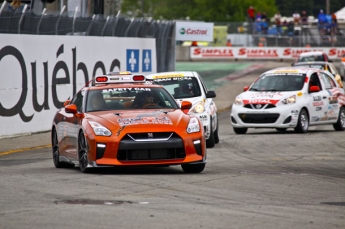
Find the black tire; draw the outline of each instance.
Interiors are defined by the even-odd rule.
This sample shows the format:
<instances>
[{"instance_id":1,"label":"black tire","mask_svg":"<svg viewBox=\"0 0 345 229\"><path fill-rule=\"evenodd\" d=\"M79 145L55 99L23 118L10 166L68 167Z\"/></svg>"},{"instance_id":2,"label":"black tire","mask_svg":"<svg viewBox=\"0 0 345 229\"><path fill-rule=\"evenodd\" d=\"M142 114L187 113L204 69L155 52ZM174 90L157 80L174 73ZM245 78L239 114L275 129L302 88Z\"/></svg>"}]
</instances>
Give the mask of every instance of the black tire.
<instances>
[{"instance_id":1,"label":"black tire","mask_svg":"<svg viewBox=\"0 0 345 229\"><path fill-rule=\"evenodd\" d=\"M214 135L212 122L212 118L210 118L210 134L209 139L206 140L206 147L209 148L213 148L215 145L215 139Z\"/></svg>"},{"instance_id":2,"label":"black tire","mask_svg":"<svg viewBox=\"0 0 345 229\"><path fill-rule=\"evenodd\" d=\"M249 128L237 128L233 127L234 132L237 134L246 134L246 133L248 129Z\"/></svg>"},{"instance_id":3,"label":"black tire","mask_svg":"<svg viewBox=\"0 0 345 229\"><path fill-rule=\"evenodd\" d=\"M181 166L184 172L187 173L201 173L204 169L206 165L207 164L203 163L201 164L182 164Z\"/></svg>"},{"instance_id":4,"label":"black tire","mask_svg":"<svg viewBox=\"0 0 345 229\"><path fill-rule=\"evenodd\" d=\"M57 168L73 168L74 166L74 164L67 163L65 162L61 162L59 158L60 154L59 153L58 140L57 133L55 129L53 129L52 134L52 153L54 165Z\"/></svg>"},{"instance_id":5,"label":"black tire","mask_svg":"<svg viewBox=\"0 0 345 229\"><path fill-rule=\"evenodd\" d=\"M214 133L214 139L216 144L219 143L219 128L218 115L217 116L217 127Z\"/></svg>"},{"instance_id":6,"label":"black tire","mask_svg":"<svg viewBox=\"0 0 345 229\"><path fill-rule=\"evenodd\" d=\"M282 132L284 132L288 129L286 128L276 128L277 131Z\"/></svg>"},{"instance_id":7,"label":"black tire","mask_svg":"<svg viewBox=\"0 0 345 229\"><path fill-rule=\"evenodd\" d=\"M296 127L294 128L295 132L300 133L306 133L308 132L309 124L309 119L307 111L304 109L303 108L300 112L298 119L298 122Z\"/></svg>"},{"instance_id":8,"label":"black tire","mask_svg":"<svg viewBox=\"0 0 345 229\"><path fill-rule=\"evenodd\" d=\"M83 133L84 132L80 132L79 134L78 141L78 149L79 161L79 165L81 172L85 173L89 172L90 169L86 166L88 166L88 147L87 142Z\"/></svg>"},{"instance_id":9,"label":"black tire","mask_svg":"<svg viewBox=\"0 0 345 229\"><path fill-rule=\"evenodd\" d=\"M332 125L336 131L344 131L345 129L345 107L341 107L339 113L338 119L336 123Z\"/></svg>"}]
</instances>

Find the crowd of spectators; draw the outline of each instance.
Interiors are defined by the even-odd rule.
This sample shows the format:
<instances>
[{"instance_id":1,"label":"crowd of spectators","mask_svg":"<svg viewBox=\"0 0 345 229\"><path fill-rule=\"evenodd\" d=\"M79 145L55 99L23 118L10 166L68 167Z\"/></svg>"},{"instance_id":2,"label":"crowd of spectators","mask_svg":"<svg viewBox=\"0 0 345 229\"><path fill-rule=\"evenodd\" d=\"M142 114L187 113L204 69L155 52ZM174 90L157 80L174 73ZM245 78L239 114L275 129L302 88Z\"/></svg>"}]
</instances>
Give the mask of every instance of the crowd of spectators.
<instances>
[{"instance_id":1,"label":"crowd of spectators","mask_svg":"<svg viewBox=\"0 0 345 229\"><path fill-rule=\"evenodd\" d=\"M299 35L300 31L308 27L308 14L304 9L301 14L297 11L294 11L290 20L283 19L283 18L279 11L274 14L271 22L266 12L257 11L252 5L247 10L247 17L250 24L251 31L256 34L271 34L279 36L284 35L291 37L295 35ZM336 41L336 36L338 33L338 28L336 15L334 13L330 15L325 14L321 9L317 17L318 21L318 26L319 34L323 43L334 44ZM268 26L270 25L270 21L273 26ZM295 29L295 27L299 27L299 29Z\"/></svg>"}]
</instances>

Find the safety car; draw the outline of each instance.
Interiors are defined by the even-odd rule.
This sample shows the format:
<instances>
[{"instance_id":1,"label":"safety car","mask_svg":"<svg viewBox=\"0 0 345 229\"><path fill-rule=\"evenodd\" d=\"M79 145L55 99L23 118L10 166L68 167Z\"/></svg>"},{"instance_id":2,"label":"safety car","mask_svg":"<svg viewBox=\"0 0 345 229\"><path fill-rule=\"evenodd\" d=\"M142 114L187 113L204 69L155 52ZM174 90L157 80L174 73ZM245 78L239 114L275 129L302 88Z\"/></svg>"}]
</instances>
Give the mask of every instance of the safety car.
<instances>
[{"instance_id":1,"label":"safety car","mask_svg":"<svg viewBox=\"0 0 345 229\"><path fill-rule=\"evenodd\" d=\"M174 97L178 102L187 101L191 102L192 106L188 113L195 115L202 121L204 128L206 143L207 148L211 148L215 146L215 144L219 142L219 128L218 121L217 108L215 103L213 99L216 95L215 91L206 89L207 87L202 78L197 72L193 71L175 71L171 72L163 72L154 74L146 75L148 80L153 80L164 86Z\"/></svg>"},{"instance_id":2,"label":"safety car","mask_svg":"<svg viewBox=\"0 0 345 229\"><path fill-rule=\"evenodd\" d=\"M333 125L334 129L342 132L345 128L345 104L344 89L339 87L333 76L327 71L314 68L302 68L287 67L281 68L273 69L264 73L249 87L245 87L243 92L236 97L230 113L230 121L236 134L245 134L249 128L275 128L279 131L284 131L292 127L297 133L307 133L309 126L325 124Z\"/></svg>"},{"instance_id":3,"label":"safety car","mask_svg":"<svg viewBox=\"0 0 345 229\"><path fill-rule=\"evenodd\" d=\"M179 105L169 92L162 86L153 82L146 82L145 75L135 75L128 72L115 72L104 75L96 76L89 85L87 85L74 95L71 100L67 100L62 108L57 111L52 123L51 134L53 161L56 168L79 165L81 172L89 172L93 168L115 166L163 166L180 165L185 173L199 173L204 170L206 163L206 147L203 126L199 118L193 115L187 114L183 111L191 109L192 104L185 100Z\"/></svg>"}]
</instances>

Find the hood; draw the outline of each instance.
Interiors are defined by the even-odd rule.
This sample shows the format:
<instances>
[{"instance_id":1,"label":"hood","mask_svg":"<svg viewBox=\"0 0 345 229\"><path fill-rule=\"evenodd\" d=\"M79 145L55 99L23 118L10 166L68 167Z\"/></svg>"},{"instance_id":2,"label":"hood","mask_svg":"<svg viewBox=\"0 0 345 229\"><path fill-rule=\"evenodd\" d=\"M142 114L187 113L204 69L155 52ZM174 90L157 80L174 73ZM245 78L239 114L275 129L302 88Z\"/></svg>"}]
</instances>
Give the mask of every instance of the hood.
<instances>
[{"instance_id":1,"label":"hood","mask_svg":"<svg viewBox=\"0 0 345 229\"><path fill-rule=\"evenodd\" d=\"M199 96L200 97L186 98L175 99L178 103L179 105L181 101L188 101L192 103L192 107L197 103L202 100L204 100Z\"/></svg>"},{"instance_id":2,"label":"hood","mask_svg":"<svg viewBox=\"0 0 345 229\"><path fill-rule=\"evenodd\" d=\"M284 99L302 92L290 92L292 91L284 92L257 92L247 91L242 93L238 96L240 96L242 100L244 105L249 104L276 104L283 99Z\"/></svg>"},{"instance_id":3,"label":"hood","mask_svg":"<svg viewBox=\"0 0 345 229\"><path fill-rule=\"evenodd\" d=\"M111 130L116 130L123 127L126 127L126 129L135 129L135 132L139 132L142 131L147 132L149 128L156 128L162 131L171 131L179 127L187 127L190 117L182 112L182 110L178 109L145 109L143 110L137 110L126 111L122 110L109 112L110 111L105 111L86 114L87 119L95 121L106 127Z\"/></svg>"}]
</instances>

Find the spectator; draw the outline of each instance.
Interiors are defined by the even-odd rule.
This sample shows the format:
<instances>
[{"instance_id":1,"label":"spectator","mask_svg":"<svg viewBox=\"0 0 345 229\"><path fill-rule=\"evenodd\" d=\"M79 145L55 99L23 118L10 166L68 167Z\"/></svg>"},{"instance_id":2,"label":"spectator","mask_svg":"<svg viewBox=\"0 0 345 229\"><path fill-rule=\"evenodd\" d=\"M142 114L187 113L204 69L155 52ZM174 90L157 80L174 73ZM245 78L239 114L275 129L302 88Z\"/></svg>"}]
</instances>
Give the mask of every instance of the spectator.
<instances>
[{"instance_id":1,"label":"spectator","mask_svg":"<svg viewBox=\"0 0 345 229\"><path fill-rule=\"evenodd\" d=\"M302 26L304 26L308 25L308 16L306 12L307 11L302 11L301 18L301 22Z\"/></svg>"},{"instance_id":2,"label":"spectator","mask_svg":"<svg viewBox=\"0 0 345 229\"><path fill-rule=\"evenodd\" d=\"M337 17L335 13L332 13L331 17L333 22L333 19L336 24L337 22Z\"/></svg>"},{"instance_id":3,"label":"spectator","mask_svg":"<svg viewBox=\"0 0 345 229\"><path fill-rule=\"evenodd\" d=\"M295 11L292 16L293 17L293 21L294 25L299 25L300 23L301 18L299 13L296 11Z\"/></svg>"},{"instance_id":4,"label":"spectator","mask_svg":"<svg viewBox=\"0 0 345 229\"><path fill-rule=\"evenodd\" d=\"M320 10L320 13L318 15L318 25L319 31L323 30L327 22L327 20L326 16L323 11L324 10Z\"/></svg>"},{"instance_id":5,"label":"spectator","mask_svg":"<svg viewBox=\"0 0 345 229\"><path fill-rule=\"evenodd\" d=\"M261 22L262 15L261 12L257 12L256 16L255 17L256 22L258 20L259 18Z\"/></svg>"},{"instance_id":6,"label":"spectator","mask_svg":"<svg viewBox=\"0 0 345 229\"><path fill-rule=\"evenodd\" d=\"M279 11L274 15L275 24L277 29L277 34L280 35L282 31L281 30L281 15Z\"/></svg>"},{"instance_id":7,"label":"spectator","mask_svg":"<svg viewBox=\"0 0 345 229\"><path fill-rule=\"evenodd\" d=\"M198 46L197 41L192 41L191 46Z\"/></svg>"},{"instance_id":8,"label":"spectator","mask_svg":"<svg viewBox=\"0 0 345 229\"><path fill-rule=\"evenodd\" d=\"M253 6L250 6L247 10L247 15L250 20L250 22L254 22L255 20L255 10Z\"/></svg>"},{"instance_id":9,"label":"spectator","mask_svg":"<svg viewBox=\"0 0 345 229\"><path fill-rule=\"evenodd\" d=\"M226 45L226 46L231 47L232 45L231 41L232 40L228 39Z\"/></svg>"},{"instance_id":10,"label":"spectator","mask_svg":"<svg viewBox=\"0 0 345 229\"><path fill-rule=\"evenodd\" d=\"M21 2L21 0L14 0L11 2L12 3L8 5L8 10L11 11L23 10L24 6Z\"/></svg>"},{"instance_id":11,"label":"spectator","mask_svg":"<svg viewBox=\"0 0 345 229\"><path fill-rule=\"evenodd\" d=\"M267 23L268 19L266 12L263 12L261 16L261 20L264 21L266 21Z\"/></svg>"}]
</instances>

